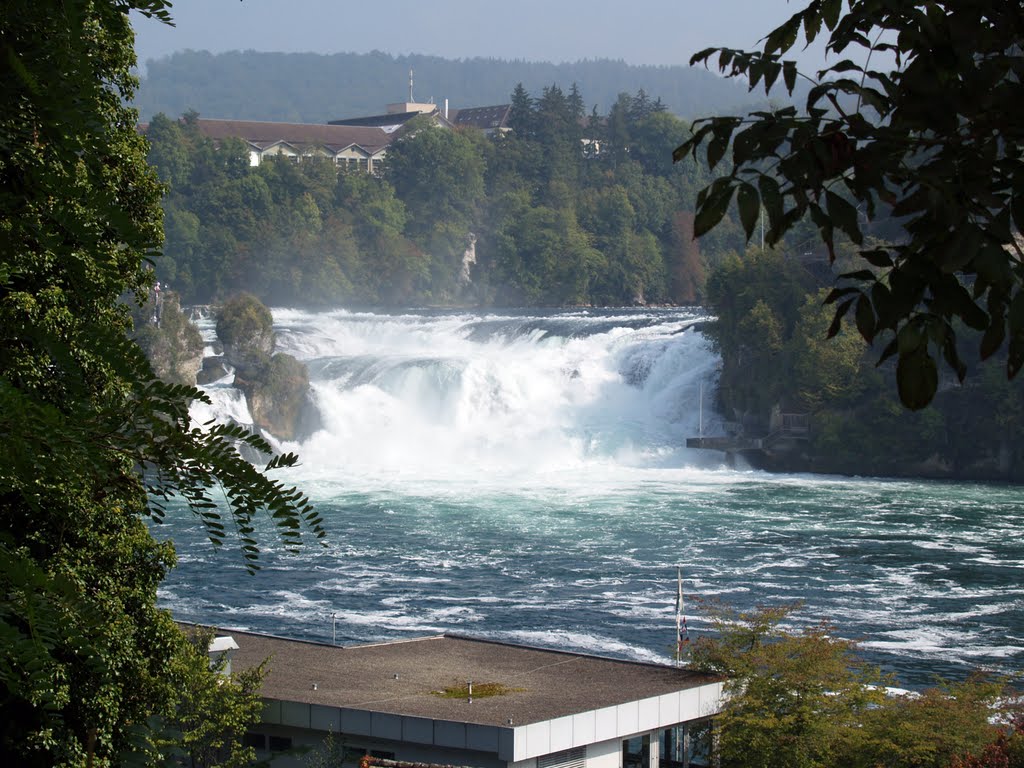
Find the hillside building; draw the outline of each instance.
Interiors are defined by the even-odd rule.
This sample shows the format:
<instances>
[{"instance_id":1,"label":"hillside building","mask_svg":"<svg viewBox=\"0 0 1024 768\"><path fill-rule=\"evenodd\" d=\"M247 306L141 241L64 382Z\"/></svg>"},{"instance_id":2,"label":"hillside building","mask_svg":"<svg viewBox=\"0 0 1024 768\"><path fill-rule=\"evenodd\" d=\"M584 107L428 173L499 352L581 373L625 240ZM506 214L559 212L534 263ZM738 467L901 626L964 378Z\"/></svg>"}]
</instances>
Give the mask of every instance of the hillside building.
<instances>
[{"instance_id":1,"label":"hillside building","mask_svg":"<svg viewBox=\"0 0 1024 768\"><path fill-rule=\"evenodd\" d=\"M510 104L449 110L446 99L443 110L435 104L409 101L389 104L384 114L334 120L326 124L319 124L197 118L195 124L201 134L217 143L229 138L241 139L247 145L250 166L255 167L270 159L283 158L293 162L315 157L327 159L340 168L376 173L385 159L389 144L395 139L400 128L415 117L428 116L439 126L447 128L474 128L490 134L506 131ZM148 126L142 123L138 129L144 133Z\"/></svg>"}]
</instances>

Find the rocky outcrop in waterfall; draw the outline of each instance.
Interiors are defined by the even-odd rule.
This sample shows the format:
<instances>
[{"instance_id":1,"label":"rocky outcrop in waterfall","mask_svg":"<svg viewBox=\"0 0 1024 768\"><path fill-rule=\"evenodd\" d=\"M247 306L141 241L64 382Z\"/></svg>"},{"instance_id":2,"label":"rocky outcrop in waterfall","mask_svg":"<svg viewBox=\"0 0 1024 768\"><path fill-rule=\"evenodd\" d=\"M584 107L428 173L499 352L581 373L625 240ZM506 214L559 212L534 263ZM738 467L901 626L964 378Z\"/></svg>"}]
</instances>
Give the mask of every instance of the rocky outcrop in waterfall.
<instances>
[{"instance_id":1,"label":"rocky outcrop in waterfall","mask_svg":"<svg viewBox=\"0 0 1024 768\"><path fill-rule=\"evenodd\" d=\"M284 353L278 353L266 359L258 366L252 366L236 371L235 385L244 393L255 425L283 440L297 440L315 431L318 426L317 412L311 401L308 373L305 365L292 356Z\"/></svg>"},{"instance_id":2,"label":"rocky outcrop in waterfall","mask_svg":"<svg viewBox=\"0 0 1024 768\"><path fill-rule=\"evenodd\" d=\"M252 294L242 293L228 300L217 312L216 331L219 340L223 346L225 362L240 370L258 366L274 352L275 336L273 329L273 319L270 310Z\"/></svg>"},{"instance_id":3,"label":"rocky outcrop in waterfall","mask_svg":"<svg viewBox=\"0 0 1024 768\"><path fill-rule=\"evenodd\" d=\"M159 378L170 383L196 386L197 376L203 364L203 340L197 328L181 310L178 294L170 291L161 290L158 283L146 302L133 310L134 329L133 338L147 356L154 371Z\"/></svg>"},{"instance_id":4,"label":"rocky outcrop in waterfall","mask_svg":"<svg viewBox=\"0 0 1024 768\"><path fill-rule=\"evenodd\" d=\"M218 337L224 347L224 361L235 368L235 385L244 393L255 426L282 440L295 441L309 435L319 427L319 416L311 398L307 367L291 355L274 351L276 343L270 311L253 295L241 294L226 302L218 312L216 328Z\"/></svg>"}]
</instances>

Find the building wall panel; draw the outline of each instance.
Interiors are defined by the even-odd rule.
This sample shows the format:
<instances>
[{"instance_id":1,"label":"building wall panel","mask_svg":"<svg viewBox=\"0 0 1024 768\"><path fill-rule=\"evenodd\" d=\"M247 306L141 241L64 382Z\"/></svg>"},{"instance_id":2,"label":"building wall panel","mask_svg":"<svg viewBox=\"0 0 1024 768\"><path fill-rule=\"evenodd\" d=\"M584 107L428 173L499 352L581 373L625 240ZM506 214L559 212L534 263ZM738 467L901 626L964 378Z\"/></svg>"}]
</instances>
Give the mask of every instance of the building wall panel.
<instances>
[{"instance_id":1,"label":"building wall panel","mask_svg":"<svg viewBox=\"0 0 1024 768\"><path fill-rule=\"evenodd\" d=\"M548 754L552 751L550 744L550 729L547 721L529 724L526 727L526 743L529 756L536 756Z\"/></svg>"},{"instance_id":2,"label":"building wall panel","mask_svg":"<svg viewBox=\"0 0 1024 768\"><path fill-rule=\"evenodd\" d=\"M281 711L281 724L302 728L310 728L310 704L294 702L282 702Z\"/></svg>"},{"instance_id":3,"label":"building wall panel","mask_svg":"<svg viewBox=\"0 0 1024 768\"><path fill-rule=\"evenodd\" d=\"M343 733L355 735L368 736L371 734L371 713L367 711L343 708L341 710L341 729Z\"/></svg>"},{"instance_id":4,"label":"building wall panel","mask_svg":"<svg viewBox=\"0 0 1024 768\"><path fill-rule=\"evenodd\" d=\"M264 700L264 708L262 716L262 722L273 724L280 724L281 720L281 701L277 700Z\"/></svg>"},{"instance_id":5,"label":"building wall panel","mask_svg":"<svg viewBox=\"0 0 1024 768\"><path fill-rule=\"evenodd\" d=\"M681 722L687 721L701 717L701 711L700 702L701 694L700 689L695 688L682 691L678 694L680 703L679 720Z\"/></svg>"},{"instance_id":6,"label":"building wall panel","mask_svg":"<svg viewBox=\"0 0 1024 768\"><path fill-rule=\"evenodd\" d=\"M633 701L616 706L618 733L619 735L635 733L640 730L639 725L639 713L638 702Z\"/></svg>"},{"instance_id":7,"label":"building wall panel","mask_svg":"<svg viewBox=\"0 0 1024 768\"><path fill-rule=\"evenodd\" d=\"M335 707L327 707L319 705L312 705L310 711L310 728L323 731L330 733L338 733L341 729L341 725L340 710Z\"/></svg>"},{"instance_id":8,"label":"building wall panel","mask_svg":"<svg viewBox=\"0 0 1024 768\"><path fill-rule=\"evenodd\" d=\"M441 721L435 721L434 734L434 743L439 746L443 746L457 748L466 748L466 727L464 723Z\"/></svg>"},{"instance_id":9,"label":"building wall panel","mask_svg":"<svg viewBox=\"0 0 1024 768\"><path fill-rule=\"evenodd\" d=\"M724 683L720 682L702 686L698 689L700 694L699 705L700 717L708 717L713 715L720 711L723 705Z\"/></svg>"},{"instance_id":10,"label":"building wall panel","mask_svg":"<svg viewBox=\"0 0 1024 768\"><path fill-rule=\"evenodd\" d=\"M660 704L658 696L641 700L637 703L638 719L638 730L646 731L658 728L660 724Z\"/></svg>"},{"instance_id":11,"label":"building wall panel","mask_svg":"<svg viewBox=\"0 0 1024 768\"><path fill-rule=\"evenodd\" d=\"M391 739L398 741L402 739L402 725L400 716L392 714L373 712L371 715L371 735L378 738Z\"/></svg>"},{"instance_id":12,"label":"building wall panel","mask_svg":"<svg viewBox=\"0 0 1024 768\"><path fill-rule=\"evenodd\" d=\"M432 744L434 739L434 721L426 718L408 717L402 718L402 739L405 741L420 744Z\"/></svg>"},{"instance_id":13,"label":"building wall panel","mask_svg":"<svg viewBox=\"0 0 1024 768\"><path fill-rule=\"evenodd\" d=\"M592 710L591 711L578 714L573 716L573 747L585 746L595 741L597 737L596 730L596 712Z\"/></svg>"},{"instance_id":14,"label":"building wall panel","mask_svg":"<svg viewBox=\"0 0 1024 768\"><path fill-rule=\"evenodd\" d=\"M466 729L466 745L468 749L497 753L499 748L499 728L492 726L488 726L472 724L467 724Z\"/></svg>"},{"instance_id":15,"label":"building wall panel","mask_svg":"<svg viewBox=\"0 0 1024 768\"><path fill-rule=\"evenodd\" d=\"M586 750L586 762L587 768L621 768L621 759L622 755L621 742L618 738L587 745Z\"/></svg>"},{"instance_id":16,"label":"building wall panel","mask_svg":"<svg viewBox=\"0 0 1024 768\"><path fill-rule=\"evenodd\" d=\"M658 697L659 705L659 721L662 726L666 726L680 722L680 695L678 691Z\"/></svg>"},{"instance_id":17,"label":"building wall panel","mask_svg":"<svg viewBox=\"0 0 1024 768\"><path fill-rule=\"evenodd\" d=\"M570 749L573 745L573 718L569 716L549 720L549 752L556 752Z\"/></svg>"},{"instance_id":18,"label":"building wall panel","mask_svg":"<svg viewBox=\"0 0 1024 768\"><path fill-rule=\"evenodd\" d=\"M607 707L595 711L595 730L597 739L606 739L615 736L619 733L618 724L617 707Z\"/></svg>"}]
</instances>

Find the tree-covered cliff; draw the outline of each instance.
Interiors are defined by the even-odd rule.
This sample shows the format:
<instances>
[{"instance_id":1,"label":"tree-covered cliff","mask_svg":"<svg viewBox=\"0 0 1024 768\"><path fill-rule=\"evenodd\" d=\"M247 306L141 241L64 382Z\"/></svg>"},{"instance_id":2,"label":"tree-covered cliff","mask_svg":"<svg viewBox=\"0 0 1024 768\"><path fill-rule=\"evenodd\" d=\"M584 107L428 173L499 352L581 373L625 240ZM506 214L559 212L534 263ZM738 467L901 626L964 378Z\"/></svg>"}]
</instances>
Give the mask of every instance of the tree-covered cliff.
<instances>
[{"instance_id":1,"label":"tree-covered cliff","mask_svg":"<svg viewBox=\"0 0 1024 768\"><path fill-rule=\"evenodd\" d=\"M777 436L767 453L752 454L750 458L771 468L854 474L897 475L1024 480L1024 384L1006 379L1003 360L980 361L971 347L973 336L962 332L960 354L971 369L962 386L951 371L941 382L931 408L910 412L900 402L895 383L895 361L876 367L877 350L866 345L854 327L846 323L834 338L826 339L834 311L823 303L835 274L847 270L852 257L847 246L833 269L828 267L825 254L805 256L792 248L763 251L753 247L744 256L727 258L707 279L707 301L718 319L707 328L723 360L718 396L722 411L750 436ZM794 436L783 428L782 414L793 414L808 433Z\"/></svg>"},{"instance_id":2,"label":"tree-covered cliff","mask_svg":"<svg viewBox=\"0 0 1024 768\"><path fill-rule=\"evenodd\" d=\"M529 305L683 303L701 300L706 265L742 242L738 227L722 227L698 249L691 236L695 190L707 180L700 165L672 165L671 150L687 134L688 126L643 92L620 95L604 119L588 113L580 90L552 85L533 97L520 85L513 94L512 133L490 137L474 129L446 130L417 119L390 146L382 175L337 170L331 162L311 157L297 163L278 159L251 168L241 141L214 143L203 136L193 113L178 121L159 115L149 124L150 161L171 190L165 199L166 248L157 265L158 276L181 294L184 302L210 302L239 291L249 291L269 303L310 306L436 304Z\"/></svg>"}]
</instances>

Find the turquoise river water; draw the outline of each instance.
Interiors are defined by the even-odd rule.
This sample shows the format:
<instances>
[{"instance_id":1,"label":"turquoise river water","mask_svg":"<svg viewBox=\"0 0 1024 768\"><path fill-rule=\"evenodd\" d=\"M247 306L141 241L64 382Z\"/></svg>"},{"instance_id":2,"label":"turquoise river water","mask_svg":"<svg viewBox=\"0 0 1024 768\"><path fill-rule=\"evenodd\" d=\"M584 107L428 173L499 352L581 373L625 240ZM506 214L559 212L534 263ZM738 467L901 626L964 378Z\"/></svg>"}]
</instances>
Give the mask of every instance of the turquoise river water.
<instances>
[{"instance_id":1,"label":"turquoise river water","mask_svg":"<svg viewBox=\"0 0 1024 768\"><path fill-rule=\"evenodd\" d=\"M155 531L176 541L180 564L161 589L160 601L180 619L346 644L451 632L644 660L669 661L674 637L675 573L681 565L691 636L707 630L700 602L720 600L741 607L802 601L793 623L826 618L908 686L926 684L935 673L960 677L976 667L1021 671L1024 660L1024 493L1010 486L763 473L724 467L721 454L687 450L684 438L723 430L712 404L718 360L700 331L700 314L684 310L387 314L274 310L280 348L308 362L323 428L301 443L281 446L299 452L303 463L286 477L311 495L331 531L328 548L311 545L297 555L286 554L268 531L263 541L262 571L250 577L230 545L214 552L194 519L181 512ZM208 388L214 405L197 407L196 418L250 419L229 377Z\"/></svg>"}]
</instances>

